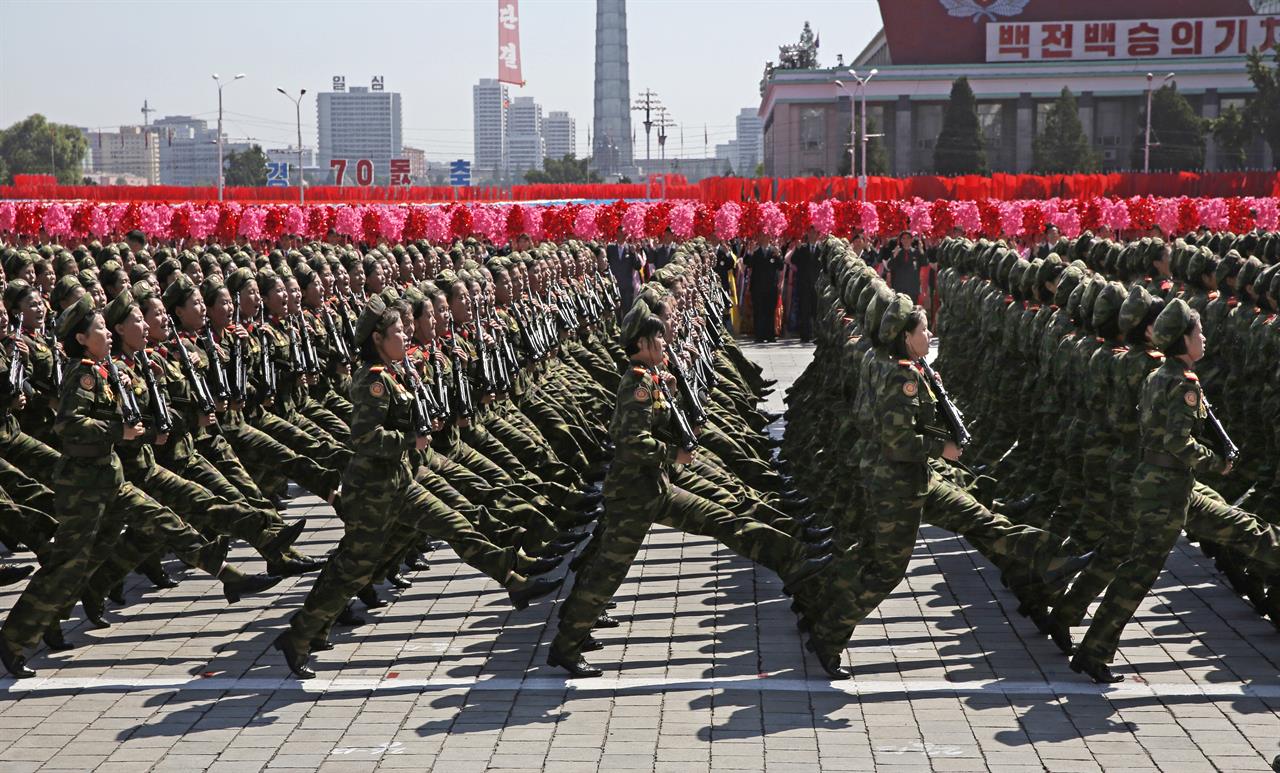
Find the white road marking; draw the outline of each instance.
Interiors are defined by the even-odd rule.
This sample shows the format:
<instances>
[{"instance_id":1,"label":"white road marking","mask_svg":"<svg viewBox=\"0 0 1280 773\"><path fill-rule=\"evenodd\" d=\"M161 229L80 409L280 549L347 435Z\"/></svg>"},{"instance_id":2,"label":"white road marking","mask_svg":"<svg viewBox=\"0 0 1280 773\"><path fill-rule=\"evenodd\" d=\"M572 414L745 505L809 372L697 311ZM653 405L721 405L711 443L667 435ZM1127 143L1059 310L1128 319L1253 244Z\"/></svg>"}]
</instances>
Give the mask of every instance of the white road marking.
<instances>
[{"instance_id":1,"label":"white road marking","mask_svg":"<svg viewBox=\"0 0 1280 773\"><path fill-rule=\"evenodd\" d=\"M1027 696L1096 695L1120 699L1190 697L1230 700L1239 698L1280 699L1280 683L1254 684L1176 684L1146 683L1129 679L1115 685L1102 686L1083 681L1052 682L984 680L967 681L866 679L837 682L763 676L749 676L681 679L669 677L644 678L622 677L573 680L551 677L512 678L500 677L438 678L375 678L337 677L298 681L291 678L217 677L200 678L122 677L38 677L26 680L0 679L0 695L60 691L107 692L175 691L228 692L265 692L289 690L311 693L340 692L422 692L456 690L499 691L507 692L538 691L586 693L623 691L672 692L734 690L862 695L900 694L909 699L914 695L934 694L955 695L990 694Z\"/></svg>"}]
</instances>

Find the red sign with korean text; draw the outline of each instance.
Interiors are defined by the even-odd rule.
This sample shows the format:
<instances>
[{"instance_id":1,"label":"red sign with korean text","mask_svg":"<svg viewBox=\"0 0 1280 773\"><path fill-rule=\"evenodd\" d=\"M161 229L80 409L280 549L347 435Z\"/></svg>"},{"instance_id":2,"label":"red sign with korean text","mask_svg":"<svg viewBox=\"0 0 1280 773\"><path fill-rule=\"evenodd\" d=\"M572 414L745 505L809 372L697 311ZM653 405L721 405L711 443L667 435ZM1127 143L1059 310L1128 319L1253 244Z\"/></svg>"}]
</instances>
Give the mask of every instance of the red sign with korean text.
<instances>
[{"instance_id":1,"label":"red sign with korean text","mask_svg":"<svg viewBox=\"0 0 1280 773\"><path fill-rule=\"evenodd\" d=\"M498 81L523 86L522 63L519 36L519 19L518 0L498 0Z\"/></svg>"}]
</instances>

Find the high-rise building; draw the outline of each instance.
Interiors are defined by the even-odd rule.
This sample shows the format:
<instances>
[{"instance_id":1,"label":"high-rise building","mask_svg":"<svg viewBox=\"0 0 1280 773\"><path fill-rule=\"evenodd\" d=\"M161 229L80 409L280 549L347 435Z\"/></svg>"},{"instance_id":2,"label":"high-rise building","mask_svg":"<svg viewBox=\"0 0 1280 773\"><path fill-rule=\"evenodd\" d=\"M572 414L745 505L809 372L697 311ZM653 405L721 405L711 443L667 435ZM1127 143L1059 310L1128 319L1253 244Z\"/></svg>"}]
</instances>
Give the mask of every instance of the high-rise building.
<instances>
[{"instance_id":1,"label":"high-rise building","mask_svg":"<svg viewBox=\"0 0 1280 773\"><path fill-rule=\"evenodd\" d=\"M507 161L508 173L514 178L520 179L525 171L532 169L543 170L546 149L543 136L543 120L542 107L531 97L517 97L510 103L507 114L508 146Z\"/></svg>"},{"instance_id":2,"label":"high-rise building","mask_svg":"<svg viewBox=\"0 0 1280 773\"><path fill-rule=\"evenodd\" d=\"M629 77L625 0L596 0L596 15L594 107L592 150L595 168L606 175L625 174L632 170L633 163Z\"/></svg>"},{"instance_id":3,"label":"high-rise building","mask_svg":"<svg viewBox=\"0 0 1280 773\"><path fill-rule=\"evenodd\" d=\"M92 151L93 167L91 172L106 175L129 175L146 179L150 185L160 182L160 154L156 136L145 126L123 126L116 132L107 132L82 130Z\"/></svg>"},{"instance_id":4,"label":"high-rise building","mask_svg":"<svg viewBox=\"0 0 1280 773\"><path fill-rule=\"evenodd\" d=\"M358 172L357 166L363 159L372 162L374 182L386 182L390 177L390 159L402 157L401 97L400 93L385 91L383 78L375 75L369 87L354 86L347 88L344 76L334 76L333 91L318 93L317 100L319 143L319 166L323 171L333 168L332 160L342 160L346 162L345 182Z\"/></svg>"},{"instance_id":5,"label":"high-rise building","mask_svg":"<svg viewBox=\"0 0 1280 773\"><path fill-rule=\"evenodd\" d=\"M217 142L217 130L209 128L207 121L187 116L167 116L152 122L151 126L159 151L159 181L165 185L194 186L216 185L218 165ZM224 160L233 152L242 152L249 149L249 143L229 143L224 136L223 148Z\"/></svg>"},{"instance_id":6,"label":"high-rise building","mask_svg":"<svg viewBox=\"0 0 1280 773\"><path fill-rule=\"evenodd\" d=\"M426 184L427 176L427 164L425 150L408 146L402 146L402 157L409 161L409 175L414 184L422 185Z\"/></svg>"},{"instance_id":7,"label":"high-rise building","mask_svg":"<svg viewBox=\"0 0 1280 773\"><path fill-rule=\"evenodd\" d=\"M546 148L546 157L559 160L568 155L576 155L576 122L567 111L552 111L547 114L543 124L543 136Z\"/></svg>"},{"instance_id":8,"label":"high-rise building","mask_svg":"<svg viewBox=\"0 0 1280 773\"><path fill-rule=\"evenodd\" d=\"M482 79L473 86L473 143L474 147L473 178L492 180L500 179L506 175L508 146L507 141L508 122L507 115L509 101L507 86L494 79Z\"/></svg>"},{"instance_id":9,"label":"high-rise building","mask_svg":"<svg viewBox=\"0 0 1280 773\"><path fill-rule=\"evenodd\" d=\"M733 165L735 172L742 176L753 176L757 167L763 161L763 123L758 114L757 108L742 108L736 119L736 158Z\"/></svg>"}]
</instances>

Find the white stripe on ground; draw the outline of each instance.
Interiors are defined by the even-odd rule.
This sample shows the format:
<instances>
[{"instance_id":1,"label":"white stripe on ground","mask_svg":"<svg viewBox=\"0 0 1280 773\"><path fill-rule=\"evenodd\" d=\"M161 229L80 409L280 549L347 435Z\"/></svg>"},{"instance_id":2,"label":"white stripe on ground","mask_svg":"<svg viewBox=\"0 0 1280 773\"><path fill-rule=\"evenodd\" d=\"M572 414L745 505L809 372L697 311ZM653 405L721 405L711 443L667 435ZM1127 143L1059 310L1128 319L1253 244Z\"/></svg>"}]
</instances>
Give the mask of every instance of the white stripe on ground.
<instances>
[{"instance_id":1,"label":"white stripe on ground","mask_svg":"<svg viewBox=\"0 0 1280 773\"><path fill-rule=\"evenodd\" d=\"M909 699L913 694L948 695L992 694L1025 696L1100 695L1116 699L1192 697L1216 699L1252 698L1257 699L1280 699L1280 684L1199 684L1147 683L1131 677L1116 685L1101 686L1084 681L1048 682L987 680L960 682L937 680L854 680L835 682L753 676L708 678L601 678L581 680L550 678L366 678L344 677L303 681L266 678L213 678L88 678L56 677L22 680L0 679L0 694L64 691L105 692L176 691L235 691L266 692L292 690L313 693L338 692L421 692L453 690L574 692L735 690L866 695L902 694Z\"/></svg>"}]
</instances>

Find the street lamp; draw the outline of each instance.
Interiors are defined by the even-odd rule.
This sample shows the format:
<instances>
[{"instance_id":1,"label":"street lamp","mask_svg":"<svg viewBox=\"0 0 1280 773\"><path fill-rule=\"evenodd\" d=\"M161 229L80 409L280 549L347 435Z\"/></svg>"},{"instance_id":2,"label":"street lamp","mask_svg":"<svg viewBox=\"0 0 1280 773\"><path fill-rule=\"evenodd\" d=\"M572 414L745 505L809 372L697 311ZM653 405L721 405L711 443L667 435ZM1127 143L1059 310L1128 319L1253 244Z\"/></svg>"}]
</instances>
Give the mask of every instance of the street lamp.
<instances>
[{"instance_id":1,"label":"street lamp","mask_svg":"<svg viewBox=\"0 0 1280 773\"><path fill-rule=\"evenodd\" d=\"M850 69L850 76L856 81L861 92L861 156L860 167L863 173L858 177L860 195L865 202L867 196L866 186L868 173L867 162L867 144L871 137L867 133L867 122L866 85L878 72L878 68L872 68L865 77L858 76L856 70ZM834 82L849 94L852 108L854 96L842 81L838 80ZM854 151L853 142L856 138L854 134L852 116L851 119L851 155ZM877 134L871 136L880 137L884 134ZM853 166L851 156L851 172Z\"/></svg>"},{"instance_id":2,"label":"street lamp","mask_svg":"<svg viewBox=\"0 0 1280 773\"><path fill-rule=\"evenodd\" d=\"M842 81L838 79L833 82L850 97L851 109L850 142L849 152L851 163L851 168L850 177L856 177L857 165L856 147L857 145L857 124L856 120L857 106L854 92Z\"/></svg>"},{"instance_id":3,"label":"street lamp","mask_svg":"<svg viewBox=\"0 0 1280 773\"><path fill-rule=\"evenodd\" d=\"M220 79L218 73L213 73L212 77L217 85L218 95L217 153L218 157L217 189L218 199L221 203L223 199L224 178L223 157L223 110L222 91L224 84ZM235 74L232 80L238 80L245 77L245 73Z\"/></svg>"},{"instance_id":4,"label":"street lamp","mask_svg":"<svg viewBox=\"0 0 1280 773\"><path fill-rule=\"evenodd\" d=\"M297 98L295 98L282 88L277 87L277 91L295 103L297 126L298 158L299 184L299 201L300 205L305 203L304 184L303 149L301 139L300 108L300 103L306 92L305 88L301 89Z\"/></svg>"},{"instance_id":5,"label":"street lamp","mask_svg":"<svg viewBox=\"0 0 1280 773\"><path fill-rule=\"evenodd\" d=\"M1151 119L1153 88L1154 74L1149 72L1146 74L1147 86L1146 115L1145 137L1144 146L1144 173L1149 173L1150 148L1154 145L1151 141ZM1162 80L1162 85L1174 77L1175 73L1171 72L1165 75ZM1159 142L1154 144L1158 146Z\"/></svg>"}]
</instances>

